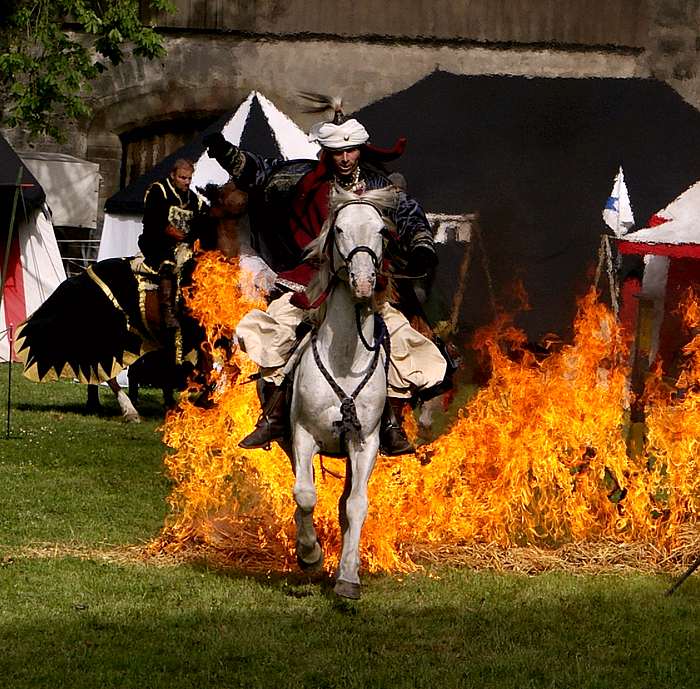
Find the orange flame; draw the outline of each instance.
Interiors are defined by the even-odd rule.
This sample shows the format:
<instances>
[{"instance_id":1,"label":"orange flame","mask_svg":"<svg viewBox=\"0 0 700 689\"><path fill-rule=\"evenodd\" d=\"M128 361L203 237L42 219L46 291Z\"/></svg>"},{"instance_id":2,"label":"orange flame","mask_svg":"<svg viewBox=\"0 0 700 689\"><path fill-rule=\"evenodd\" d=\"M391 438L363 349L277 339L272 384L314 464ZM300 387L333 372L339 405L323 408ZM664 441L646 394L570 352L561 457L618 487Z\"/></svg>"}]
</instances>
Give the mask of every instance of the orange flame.
<instances>
[{"instance_id":1,"label":"orange flame","mask_svg":"<svg viewBox=\"0 0 700 689\"><path fill-rule=\"evenodd\" d=\"M683 395L672 395L656 380L649 386L648 441L643 455L635 456L627 450L629 349L611 312L590 293L580 301L573 342L541 361L525 350L525 336L504 319L480 333L475 344L490 356L492 379L461 411L448 432L420 450L420 458L379 458L370 482L369 513L362 537L363 565L370 571L409 571L415 568L408 551L415 545L456 545L470 541L511 545L554 546L568 542L606 538L621 542L647 542L670 550L682 525L697 520L700 509L700 392L700 334L685 349L689 362L684 371ZM266 569L288 569L294 565L292 474L287 457L276 445L272 451L243 451L236 445L251 429L260 411L253 385L244 383L255 367L237 350L215 373L215 408L202 410L183 400L178 410L166 418L164 440L175 451L164 460L174 486L169 501L172 510L157 546L176 553L198 543L216 548L237 564ZM211 342L230 332L243 314L263 301L246 299L237 263L209 254L198 264L188 304L205 326ZM336 505L343 487L344 461L315 458L319 498L314 518L330 570L336 565L340 544ZM700 322L698 300L690 295L686 312L696 328Z\"/></svg>"}]
</instances>

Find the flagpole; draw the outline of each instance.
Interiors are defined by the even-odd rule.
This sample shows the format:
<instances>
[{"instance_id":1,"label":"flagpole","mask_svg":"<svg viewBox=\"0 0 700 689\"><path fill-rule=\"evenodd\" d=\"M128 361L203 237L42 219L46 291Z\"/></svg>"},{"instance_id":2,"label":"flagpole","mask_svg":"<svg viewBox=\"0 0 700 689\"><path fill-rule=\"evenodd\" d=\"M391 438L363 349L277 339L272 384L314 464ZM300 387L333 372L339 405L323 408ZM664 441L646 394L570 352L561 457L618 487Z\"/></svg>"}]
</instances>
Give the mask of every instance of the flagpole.
<instances>
[{"instance_id":1,"label":"flagpole","mask_svg":"<svg viewBox=\"0 0 700 689\"><path fill-rule=\"evenodd\" d=\"M617 192L618 204L617 223L616 236L619 237L620 235L620 227L622 211L622 204L621 189L623 173L621 165L619 168L617 179Z\"/></svg>"}]
</instances>

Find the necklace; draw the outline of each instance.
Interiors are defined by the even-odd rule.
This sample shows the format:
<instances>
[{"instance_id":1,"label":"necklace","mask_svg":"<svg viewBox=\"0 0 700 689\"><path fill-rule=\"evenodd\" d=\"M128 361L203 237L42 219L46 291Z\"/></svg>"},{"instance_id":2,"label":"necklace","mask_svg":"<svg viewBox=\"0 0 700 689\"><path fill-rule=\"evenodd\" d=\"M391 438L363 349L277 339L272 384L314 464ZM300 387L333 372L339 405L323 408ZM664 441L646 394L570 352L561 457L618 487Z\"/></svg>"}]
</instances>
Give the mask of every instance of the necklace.
<instances>
[{"instance_id":1,"label":"necklace","mask_svg":"<svg viewBox=\"0 0 700 689\"><path fill-rule=\"evenodd\" d=\"M334 180L336 184L345 190L355 192L364 187L364 184L360 180L360 169L359 165L353 172L349 179L344 180L334 173Z\"/></svg>"}]
</instances>

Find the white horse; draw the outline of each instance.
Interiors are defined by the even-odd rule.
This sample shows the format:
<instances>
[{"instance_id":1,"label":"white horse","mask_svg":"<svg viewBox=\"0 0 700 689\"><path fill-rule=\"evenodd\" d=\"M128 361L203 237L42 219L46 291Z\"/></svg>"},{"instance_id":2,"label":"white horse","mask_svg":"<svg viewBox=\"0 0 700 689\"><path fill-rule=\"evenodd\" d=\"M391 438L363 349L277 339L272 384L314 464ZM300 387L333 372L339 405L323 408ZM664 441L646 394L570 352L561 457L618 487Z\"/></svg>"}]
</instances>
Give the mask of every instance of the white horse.
<instances>
[{"instance_id":1,"label":"white horse","mask_svg":"<svg viewBox=\"0 0 700 689\"><path fill-rule=\"evenodd\" d=\"M321 234L309 248L309 253L321 262L321 271L309 295L327 294L319 327L310 337L311 344L302 351L295 369L291 407L292 455L295 474L294 495L297 506L295 516L297 531L296 551L299 565L304 569L320 567L323 556L313 524L313 512L317 499L312 458L319 452L347 456L345 488L340 500L339 511L343 542L334 591L338 595L350 598L360 598L359 557L360 534L368 509L367 487L379 447L379 426L386 395L386 372L388 337L383 321L376 315L375 286L383 255L384 229L388 221L383 212L395 204L395 189L390 187L358 196L336 188L332 194L330 214Z\"/></svg>"}]
</instances>

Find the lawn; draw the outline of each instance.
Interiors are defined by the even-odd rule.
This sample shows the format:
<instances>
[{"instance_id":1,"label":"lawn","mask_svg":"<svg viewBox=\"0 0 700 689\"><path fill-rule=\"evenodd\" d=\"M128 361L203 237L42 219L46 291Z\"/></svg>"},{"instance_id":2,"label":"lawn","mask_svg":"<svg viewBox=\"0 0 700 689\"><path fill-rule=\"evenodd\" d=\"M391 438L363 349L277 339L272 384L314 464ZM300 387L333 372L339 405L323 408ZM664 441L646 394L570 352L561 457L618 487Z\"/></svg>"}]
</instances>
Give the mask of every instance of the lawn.
<instances>
[{"instance_id":1,"label":"lawn","mask_svg":"<svg viewBox=\"0 0 700 689\"><path fill-rule=\"evenodd\" d=\"M409 576L365 576L362 602L337 600L326 578L311 580L297 574L264 576L218 568L204 562L181 562L143 557L141 546L157 535L167 513L168 484L161 462L165 451L158 430L162 417L159 392L145 391L140 408L146 420L137 426L123 424L108 389L100 391L105 410L102 416L83 415L84 387L66 382L38 385L27 382L13 369L10 437L5 439L6 415L0 425L0 687L113 687L309 687L513 687L696 687L700 674L698 621L700 612L700 578L693 574L671 598L664 595L672 577L637 573L587 575L553 572L532 577L434 565ZM4 411L7 398L7 364L0 366L0 404Z\"/></svg>"}]
</instances>

